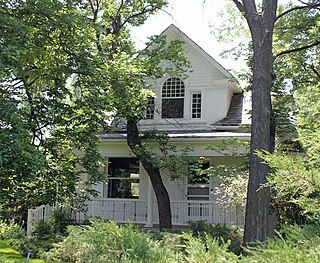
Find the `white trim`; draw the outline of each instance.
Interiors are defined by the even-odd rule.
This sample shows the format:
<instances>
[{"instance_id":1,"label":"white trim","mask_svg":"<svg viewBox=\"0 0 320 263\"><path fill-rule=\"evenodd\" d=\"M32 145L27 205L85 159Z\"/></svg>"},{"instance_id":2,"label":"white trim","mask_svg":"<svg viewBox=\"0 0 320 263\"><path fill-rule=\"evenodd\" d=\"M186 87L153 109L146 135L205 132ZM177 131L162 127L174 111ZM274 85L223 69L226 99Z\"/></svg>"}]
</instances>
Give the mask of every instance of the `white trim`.
<instances>
[{"instance_id":1,"label":"white trim","mask_svg":"<svg viewBox=\"0 0 320 263\"><path fill-rule=\"evenodd\" d=\"M168 32L172 31L175 33L187 43L194 49L214 68L221 72L227 79L231 79L234 78L227 70L212 57L205 51L196 43L191 39L177 27L172 24L164 30L161 34L161 35L165 35L169 33ZM229 82L228 88L232 89L233 92L237 92L242 91L237 82Z\"/></svg>"}]
</instances>

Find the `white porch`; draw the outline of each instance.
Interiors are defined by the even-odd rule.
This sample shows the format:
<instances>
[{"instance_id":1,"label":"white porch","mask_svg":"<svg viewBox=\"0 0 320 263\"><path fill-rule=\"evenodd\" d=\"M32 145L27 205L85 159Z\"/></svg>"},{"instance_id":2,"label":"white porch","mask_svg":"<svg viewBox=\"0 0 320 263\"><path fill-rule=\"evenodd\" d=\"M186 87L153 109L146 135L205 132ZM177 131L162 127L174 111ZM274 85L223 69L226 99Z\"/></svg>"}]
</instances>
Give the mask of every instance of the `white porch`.
<instances>
[{"instance_id":1,"label":"white porch","mask_svg":"<svg viewBox=\"0 0 320 263\"><path fill-rule=\"evenodd\" d=\"M138 224L142 224L147 227L151 227L158 224L158 211L156 202L152 201L135 199L100 198L87 201L88 209L86 213L79 213L71 215L78 220L102 218L114 220L119 223L125 223L130 222ZM206 220L208 223L217 224L235 225L242 226L244 225L244 209L241 207L224 207L211 201L199 201L189 200L185 201L171 201L172 221L172 225L179 226L187 225L188 221ZM46 220L54 208L49 206L41 206L35 209L29 209L28 214L28 234L32 234L32 225L39 220Z\"/></svg>"},{"instance_id":2,"label":"white porch","mask_svg":"<svg viewBox=\"0 0 320 263\"><path fill-rule=\"evenodd\" d=\"M144 200L122 199L96 199L88 202L89 209L86 216L88 218L100 217L113 220L120 223L131 222L148 225L158 225L158 210L156 201L152 201L152 207L148 209L148 201ZM205 220L209 223L217 224L238 225L244 225L244 209L240 207L224 207L218 204L208 201L197 201L190 200L186 201L171 201L172 223L174 225L187 225L188 221Z\"/></svg>"}]
</instances>

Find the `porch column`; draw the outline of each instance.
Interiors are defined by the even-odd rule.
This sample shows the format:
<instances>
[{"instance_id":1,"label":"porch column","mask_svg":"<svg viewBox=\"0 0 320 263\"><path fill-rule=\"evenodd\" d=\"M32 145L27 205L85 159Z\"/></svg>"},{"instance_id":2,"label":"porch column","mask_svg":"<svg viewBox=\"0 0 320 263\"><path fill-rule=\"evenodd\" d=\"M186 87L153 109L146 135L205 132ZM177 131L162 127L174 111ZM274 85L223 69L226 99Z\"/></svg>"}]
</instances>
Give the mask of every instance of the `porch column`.
<instances>
[{"instance_id":1,"label":"porch column","mask_svg":"<svg viewBox=\"0 0 320 263\"><path fill-rule=\"evenodd\" d=\"M153 222L152 224L153 218L152 219L153 211L153 191L151 183L149 177L148 182L148 192L147 209L147 224L146 222L145 227L153 227Z\"/></svg>"}]
</instances>

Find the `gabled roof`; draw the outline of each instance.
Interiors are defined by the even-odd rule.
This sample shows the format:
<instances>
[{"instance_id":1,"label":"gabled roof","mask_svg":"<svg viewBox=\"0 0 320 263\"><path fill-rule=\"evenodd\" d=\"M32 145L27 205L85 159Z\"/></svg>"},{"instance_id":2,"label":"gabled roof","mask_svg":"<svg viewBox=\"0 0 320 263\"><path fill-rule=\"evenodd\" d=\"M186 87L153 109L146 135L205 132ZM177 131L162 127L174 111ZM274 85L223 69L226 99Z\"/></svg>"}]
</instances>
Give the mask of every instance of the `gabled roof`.
<instances>
[{"instance_id":1,"label":"gabled roof","mask_svg":"<svg viewBox=\"0 0 320 263\"><path fill-rule=\"evenodd\" d=\"M232 86L232 90L234 93L238 93L242 91L236 80L234 76L229 72L219 63L205 51L196 43L184 33L177 27L173 24L172 24L164 30L160 35L170 35L172 31L175 35L176 35L180 37L184 42L188 44L195 49L198 53L200 55L210 64L216 69L219 71L229 80L230 86Z\"/></svg>"},{"instance_id":2,"label":"gabled roof","mask_svg":"<svg viewBox=\"0 0 320 263\"><path fill-rule=\"evenodd\" d=\"M231 126L238 126L241 124L242 120L243 99L243 94L241 93L234 93L232 97L227 115L226 117L219 121L212 124L215 127L224 126L222 127Z\"/></svg>"}]
</instances>

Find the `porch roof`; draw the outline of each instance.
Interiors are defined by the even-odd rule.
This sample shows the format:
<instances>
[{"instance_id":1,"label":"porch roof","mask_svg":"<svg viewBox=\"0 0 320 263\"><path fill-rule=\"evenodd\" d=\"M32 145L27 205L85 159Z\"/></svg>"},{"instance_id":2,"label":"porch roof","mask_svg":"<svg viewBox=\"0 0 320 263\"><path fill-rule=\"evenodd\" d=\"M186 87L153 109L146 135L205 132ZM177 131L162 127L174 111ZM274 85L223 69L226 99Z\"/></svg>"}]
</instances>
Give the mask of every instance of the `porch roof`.
<instances>
[{"instance_id":1,"label":"porch roof","mask_svg":"<svg viewBox=\"0 0 320 263\"><path fill-rule=\"evenodd\" d=\"M168 134L171 139L175 141L202 141L223 140L228 140L226 139L236 138L242 140L250 141L251 135L250 133L241 132L222 132L216 131L210 132L206 131L202 132L184 132L178 131L180 132L173 132ZM126 133L107 133L105 134L99 134L98 137L104 140L126 140L127 136Z\"/></svg>"}]
</instances>

